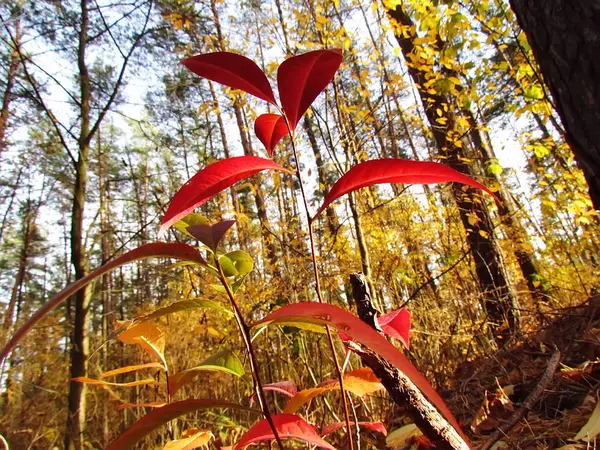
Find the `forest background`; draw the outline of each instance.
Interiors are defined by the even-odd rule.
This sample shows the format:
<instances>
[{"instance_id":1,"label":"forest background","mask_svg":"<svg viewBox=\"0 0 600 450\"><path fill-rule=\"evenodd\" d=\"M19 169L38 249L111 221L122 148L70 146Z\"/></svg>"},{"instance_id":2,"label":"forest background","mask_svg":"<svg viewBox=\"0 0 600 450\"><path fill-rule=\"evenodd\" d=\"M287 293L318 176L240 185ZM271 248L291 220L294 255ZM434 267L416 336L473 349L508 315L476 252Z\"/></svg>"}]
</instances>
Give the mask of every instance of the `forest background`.
<instances>
[{"instance_id":1,"label":"forest background","mask_svg":"<svg viewBox=\"0 0 600 450\"><path fill-rule=\"evenodd\" d=\"M580 303L598 289L599 226L585 180L564 137L565 132L524 33L520 29L507 1L390 1L383 4L344 0L220 2L164 1L4 1L0 4L2 48L0 135L0 264L2 341L63 286L128 249L156 240L159 222L174 192L201 168L222 157L266 154L253 132L253 120L268 109L253 98L197 77L177 62L194 54L230 50L251 57L272 78L285 57L322 48L342 48L344 60L335 78L305 116L296 133L303 177L309 181L309 200L314 212L331 185L355 163L376 158L400 158L443 162L487 185L499 197L497 203L474 190L450 185L415 187L388 185L364 190L329 207L314 226L326 301L351 309L350 272L365 272L382 313L404 307L412 313L411 359L439 389L450 387L457 367L496 350L499 341L527 338L549 314ZM103 448L144 413L144 408L117 408L130 403L147 404L164 399L162 385L95 388L68 380L74 376L98 377L110 369L149 362L142 349L108 341L117 320L126 320L178 300L196 298L223 302L210 275L164 261L148 260L117 269L69 300L35 328L1 368L2 396L0 430L14 448L90 447ZM281 305L315 299L306 225L297 179L287 174L264 174L234 186L203 206L201 213L212 221L237 219L225 247L244 249L256 264L239 296L246 315L256 320ZM305 388L334 377L334 365L321 336L286 327L257 337L256 348L266 382L290 380ZM225 348L243 353L232 319L215 311L202 310L160 318L168 365L178 371L192 367ZM244 403L252 389L244 380L217 373L200 376L180 390L181 398L219 398ZM188 416L183 420L213 431L219 444L231 445L252 422L247 415L212 411ZM398 427L391 401L380 394L357 406L360 415ZM305 415L311 423L340 415L339 398L330 393L332 403L315 401ZM295 166L287 137L273 158L286 167ZM151 436L142 448L163 445L173 429ZM163 240L191 241L186 235L173 230ZM141 374L119 375L119 382L140 380Z\"/></svg>"}]
</instances>

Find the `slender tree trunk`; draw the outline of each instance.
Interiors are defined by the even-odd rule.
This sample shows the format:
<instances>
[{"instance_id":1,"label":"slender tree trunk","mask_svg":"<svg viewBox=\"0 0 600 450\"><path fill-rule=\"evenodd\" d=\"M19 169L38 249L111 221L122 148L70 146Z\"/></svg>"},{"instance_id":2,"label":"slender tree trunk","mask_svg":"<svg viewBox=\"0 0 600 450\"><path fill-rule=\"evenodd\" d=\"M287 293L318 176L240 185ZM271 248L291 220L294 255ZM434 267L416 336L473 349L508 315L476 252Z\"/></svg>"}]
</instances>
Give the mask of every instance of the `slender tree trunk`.
<instances>
[{"instance_id":1,"label":"slender tree trunk","mask_svg":"<svg viewBox=\"0 0 600 450\"><path fill-rule=\"evenodd\" d=\"M218 126L224 153L226 158L230 157L229 147L224 124L220 110L218 99L212 82L208 81L209 86L216 113ZM236 217L239 218L240 212L240 207L235 188L232 186L229 190L231 195L232 203ZM246 249L246 241L244 231L239 219L236 221L237 227L238 240L242 249Z\"/></svg>"},{"instance_id":2,"label":"slender tree trunk","mask_svg":"<svg viewBox=\"0 0 600 450\"><path fill-rule=\"evenodd\" d=\"M469 134L473 145L481 157L484 172L488 180L495 182L500 188L496 191L498 214L507 237L512 246L513 252L527 286L533 297L539 300L548 300L548 293L540 281L540 274L535 261L531 244L527 232L519 219L518 213L511 195L502 179L496 175L489 172L488 168L497 159L490 141L484 143L474 118L471 114L469 118L471 130Z\"/></svg>"},{"instance_id":3,"label":"slender tree trunk","mask_svg":"<svg viewBox=\"0 0 600 450\"><path fill-rule=\"evenodd\" d=\"M100 230L101 236L100 242L102 261L103 266L110 258L112 249L110 236L109 209L109 203L108 162L107 156L101 144L101 134L99 129L98 133L97 144L99 197ZM112 275L110 271L102 277L101 282L102 314L102 342L106 342L109 338L110 333L114 320L112 298ZM104 401L102 407L102 427L103 445L107 446L110 441L109 404L109 395L106 391ZM102 369L108 370L110 346L104 345L101 350L102 362Z\"/></svg>"},{"instance_id":4,"label":"slender tree trunk","mask_svg":"<svg viewBox=\"0 0 600 450\"><path fill-rule=\"evenodd\" d=\"M75 280L83 278L86 274L87 261L83 247L83 225L87 178L87 169L90 146L89 140L90 124L90 102L91 90L90 79L86 61L86 50L89 20L87 0L81 0L81 18L78 48L78 62L81 110L80 129L77 160L75 166L75 181L73 197L70 241L71 239L71 260L75 273ZM70 374L71 378L87 376L88 366L87 359L89 352L89 331L88 316L91 290L87 287L77 292L72 299L75 309L73 324L73 333L71 339L71 359ZM83 447L86 415L86 384L71 381L69 385L67 430L64 443L65 450L79 450Z\"/></svg>"},{"instance_id":5,"label":"slender tree trunk","mask_svg":"<svg viewBox=\"0 0 600 450\"><path fill-rule=\"evenodd\" d=\"M279 275L278 259L270 227L262 190L261 185L262 178L258 175L254 175L252 179L255 185L252 189L260 223L261 236L264 244L271 274L275 276ZM243 149L245 155L253 155L254 153L247 132L247 128L245 124L244 115L239 99L233 102L234 113L239 130ZM222 32L217 8L215 0L211 0L211 8L217 36L217 46L221 51L225 51L225 41Z\"/></svg>"},{"instance_id":6,"label":"slender tree trunk","mask_svg":"<svg viewBox=\"0 0 600 450\"><path fill-rule=\"evenodd\" d=\"M303 122L303 127L308 137L311 148L315 157L317 168L317 173L319 184L319 191L325 191L329 189L330 185L328 181L327 174L319 147L316 138L311 119L308 115L306 115ZM336 232L339 226L339 220L333 207L328 207L326 210L327 225L330 233L332 234Z\"/></svg>"},{"instance_id":7,"label":"slender tree trunk","mask_svg":"<svg viewBox=\"0 0 600 450\"><path fill-rule=\"evenodd\" d=\"M526 33L534 55L552 95L566 132L566 138L588 183L590 196L596 210L600 210L600 68L598 61L600 50L600 0L509 0L512 8L522 29Z\"/></svg>"},{"instance_id":8,"label":"slender tree trunk","mask_svg":"<svg viewBox=\"0 0 600 450\"><path fill-rule=\"evenodd\" d=\"M8 306L4 314L3 323L3 330L10 335L12 327L18 317L22 302L22 296L23 288L26 278L29 259L31 255L34 233L38 213L42 200L35 202L31 199L31 185L27 197L23 207L21 221L21 235L22 241L19 256L17 271L11 292ZM5 388L2 394L3 399L2 406L4 416L12 409L13 389L13 368L16 358L14 354L9 359L8 369L5 378ZM17 313L15 318L15 310Z\"/></svg>"},{"instance_id":9,"label":"slender tree trunk","mask_svg":"<svg viewBox=\"0 0 600 450\"><path fill-rule=\"evenodd\" d=\"M459 210L461 221L466 232L468 244L474 261L477 277L484 301L488 322L493 334L499 338L501 325L506 321L510 332L516 332L518 328L517 300L509 284L501 254L495 242L492 223L480 193L471 188L464 190L462 186L454 185L452 189L453 196ZM431 125L431 130L440 154L449 166L467 175L471 175L471 168L464 162L462 149L451 135L456 117L451 110L446 116L445 124L440 123L436 110L444 111L453 103L437 93L433 93L425 88L428 78L428 71L424 68L413 65L409 56L415 54L413 39L417 37L415 31L410 31L406 34L396 33L396 38L407 62L408 71L418 88L425 113ZM413 30L417 29L401 4L386 11L394 24ZM456 111L457 114L465 111Z\"/></svg>"},{"instance_id":10,"label":"slender tree trunk","mask_svg":"<svg viewBox=\"0 0 600 450\"><path fill-rule=\"evenodd\" d=\"M2 108L0 112L0 159L6 145L6 133L8 126L8 122L10 111L10 104L12 99L15 80L20 59L19 58L19 49L12 49L10 57L10 61L7 74L5 89L2 98ZM20 22L18 18L14 19L15 25L14 42L15 40L16 45L20 45L20 37L21 33L20 26Z\"/></svg>"}]
</instances>

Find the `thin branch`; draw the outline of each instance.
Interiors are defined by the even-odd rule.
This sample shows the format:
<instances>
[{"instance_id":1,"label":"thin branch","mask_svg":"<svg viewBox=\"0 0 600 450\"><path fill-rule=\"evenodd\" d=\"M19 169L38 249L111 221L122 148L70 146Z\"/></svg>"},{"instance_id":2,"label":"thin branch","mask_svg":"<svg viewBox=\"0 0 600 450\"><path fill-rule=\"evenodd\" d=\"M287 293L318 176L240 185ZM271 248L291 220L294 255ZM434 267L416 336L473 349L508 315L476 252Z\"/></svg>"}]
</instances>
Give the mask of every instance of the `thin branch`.
<instances>
[{"instance_id":1,"label":"thin branch","mask_svg":"<svg viewBox=\"0 0 600 450\"><path fill-rule=\"evenodd\" d=\"M88 135L85 139L88 145L97 131L103 119L115 100L120 87L123 81L127 66L134 51L141 42L142 38L146 35L151 12L153 4L152 0L150 0L148 10L142 30L131 46L128 53L124 58L119 75L109 98L105 105L102 109Z\"/></svg>"},{"instance_id":2,"label":"thin branch","mask_svg":"<svg viewBox=\"0 0 600 450\"><path fill-rule=\"evenodd\" d=\"M35 96L39 104L42 108L53 125L63 146L74 166L76 165L76 160L71 152L68 144L60 129L61 124L55 117L51 110L46 105L43 99L35 81L27 68L26 59L22 52L19 44L15 39L9 27L5 23L4 27L12 43L14 51L16 51L18 55L26 77L35 94ZM1 14L0 15L0 21L5 22Z\"/></svg>"},{"instance_id":3,"label":"thin branch","mask_svg":"<svg viewBox=\"0 0 600 450\"><path fill-rule=\"evenodd\" d=\"M495 431L492 435L480 449L481 450L490 450L496 442L507 435L508 431L514 427L536 403L539 400L545 389L552 379L560 361L561 353L557 347L554 351L548 362L547 368L536 386L523 403L521 407L512 415L510 419Z\"/></svg>"}]
</instances>

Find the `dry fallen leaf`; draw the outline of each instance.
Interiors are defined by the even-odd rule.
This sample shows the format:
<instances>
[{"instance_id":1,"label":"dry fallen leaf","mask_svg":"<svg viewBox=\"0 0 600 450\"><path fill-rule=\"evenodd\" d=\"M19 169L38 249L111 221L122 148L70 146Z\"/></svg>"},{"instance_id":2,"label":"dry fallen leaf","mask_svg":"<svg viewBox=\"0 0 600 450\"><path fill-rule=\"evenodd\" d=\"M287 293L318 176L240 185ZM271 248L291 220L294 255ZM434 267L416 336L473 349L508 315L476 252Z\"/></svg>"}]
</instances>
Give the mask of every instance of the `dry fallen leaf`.
<instances>
[{"instance_id":1,"label":"dry fallen leaf","mask_svg":"<svg viewBox=\"0 0 600 450\"><path fill-rule=\"evenodd\" d=\"M510 392L511 386L497 389L495 393L487 393L482 405L476 414L471 426L474 433L478 434L496 429L501 423L512 415L514 411L513 402L507 397L507 392Z\"/></svg>"},{"instance_id":2,"label":"dry fallen leaf","mask_svg":"<svg viewBox=\"0 0 600 450\"><path fill-rule=\"evenodd\" d=\"M581 429L573 439L576 440L580 440L586 442L593 442L598 434L600 434L600 401L597 401L596 406L591 416L588 421Z\"/></svg>"}]
</instances>

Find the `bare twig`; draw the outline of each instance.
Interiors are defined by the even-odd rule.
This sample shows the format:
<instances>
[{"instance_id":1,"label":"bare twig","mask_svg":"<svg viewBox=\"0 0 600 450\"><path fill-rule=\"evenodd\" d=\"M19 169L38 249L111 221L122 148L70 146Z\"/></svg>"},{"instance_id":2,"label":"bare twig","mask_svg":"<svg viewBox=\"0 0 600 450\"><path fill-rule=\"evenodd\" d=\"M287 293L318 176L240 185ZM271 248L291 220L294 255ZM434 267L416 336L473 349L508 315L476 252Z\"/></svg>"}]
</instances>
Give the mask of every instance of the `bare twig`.
<instances>
[{"instance_id":1,"label":"bare twig","mask_svg":"<svg viewBox=\"0 0 600 450\"><path fill-rule=\"evenodd\" d=\"M506 436L509 430L516 425L535 404L539 399L547 386L552 379L560 361L561 352L556 347L549 361L546 369L539 382L523 403L519 409L512 415L510 419L495 431L492 435L480 449L481 450L490 450L494 444L503 437Z\"/></svg>"}]
</instances>

